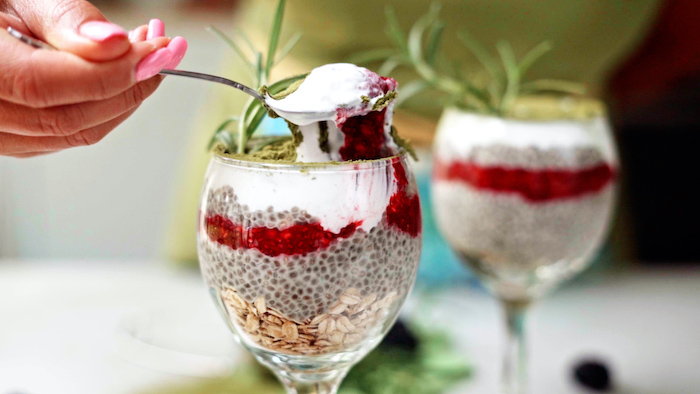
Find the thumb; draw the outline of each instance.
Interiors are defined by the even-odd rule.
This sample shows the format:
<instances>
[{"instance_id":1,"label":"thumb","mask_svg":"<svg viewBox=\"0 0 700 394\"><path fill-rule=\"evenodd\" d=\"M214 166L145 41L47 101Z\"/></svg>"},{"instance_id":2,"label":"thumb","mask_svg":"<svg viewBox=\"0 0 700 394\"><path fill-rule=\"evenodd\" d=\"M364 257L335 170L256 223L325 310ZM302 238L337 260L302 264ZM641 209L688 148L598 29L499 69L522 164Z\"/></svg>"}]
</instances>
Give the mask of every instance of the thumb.
<instances>
[{"instance_id":1,"label":"thumb","mask_svg":"<svg viewBox=\"0 0 700 394\"><path fill-rule=\"evenodd\" d=\"M122 56L129 50L131 45L128 38L128 33L122 28L107 21L100 11L87 1L83 0L37 0L23 1L19 0L20 6L15 5L15 9L35 36L61 50L69 52L88 60L97 61L106 61L113 60Z\"/></svg>"}]
</instances>

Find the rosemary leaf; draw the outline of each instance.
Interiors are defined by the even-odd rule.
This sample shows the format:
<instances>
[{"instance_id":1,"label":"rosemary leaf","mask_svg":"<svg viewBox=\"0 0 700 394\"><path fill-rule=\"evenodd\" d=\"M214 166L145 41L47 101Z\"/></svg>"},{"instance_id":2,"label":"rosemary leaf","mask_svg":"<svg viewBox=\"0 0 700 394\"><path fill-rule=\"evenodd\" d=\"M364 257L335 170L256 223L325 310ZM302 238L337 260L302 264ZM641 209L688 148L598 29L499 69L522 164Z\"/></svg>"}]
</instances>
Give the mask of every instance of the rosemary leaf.
<instances>
[{"instance_id":1,"label":"rosemary leaf","mask_svg":"<svg viewBox=\"0 0 700 394\"><path fill-rule=\"evenodd\" d=\"M424 15L417 21L409 31L407 47L408 49L409 59L415 64L423 63L423 39L425 32L435 20L435 16L432 12L433 8L431 5L431 12Z\"/></svg>"},{"instance_id":2,"label":"rosemary leaf","mask_svg":"<svg viewBox=\"0 0 700 394\"><path fill-rule=\"evenodd\" d=\"M277 7L274 18L273 23L268 50L266 61L266 65L264 69L265 73L266 79L268 78L271 70L275 62L274 60L277 49L278 44L281 31L283 16L284 14L285 0L280 0Z\"/></svg>"},{"instance_id":3,"label":"rosemary leaf","mask_svg":"<svg viewBox=\"0 0 700 394\"><path fill-rule=\"evenodd\" d=\"M207 146L207 149L210 150L217 141L219 134L223 133L228 134L230 135L228 131L226 129L230 123L234 122L239 120L239 118L235 116L231 117L230 117L220 124L214 133Z\"/></svg>"},{"instance_id":4,"label":"rosemary leaf","mask_svg":"<svg viewBox=\"0 0 700 394\"><path fill-rule=\"evenodd\" d=\"M450 67L451 66L449 70L451 73L453 78L460 81L468 80L469 79L465 72L464 68L462 67L462 63L459 61L455 60L451 62L450 63Z\"/></svg>"},{"instance_id":5,"label":"rosemary leaf","mask_svg":"<svg viewBox=\"0 0 700 394\"><path fill-rule=\"evenodd\" d=\"M250 115L256 105L261 105L259 101L252 97L250 97L247 102L243 109L241 118L238 123L238 134L237 153L241 154L245 153L245 148L247 144L248 132L247 134L248 120L251 115Z\"/></svg>"},{"instance_id":6,"label":"rosemary leaf","mask_svg":"<svg viewBox=\"0 0 700 394\"><path fill-rule=\"evenodd\" d=\"M252 53L256 53L258 52L252 42L249 38L243 31L239 29L235 29L234 31L233 29L233 33L239 36L245 42L249 49Z\"/></svg>"},{"instance_id":7,"label":"rosemary leaf","mask_svg":"<svg viewBox=\"0 0 700 394\"><path fill-rule=\"evenodd\" d=\"M377 71L379 75L389 75L398 67L406 63L401 60L397 58L390 58L381 65Z\"/></svg>"},{"instance_id":8,"label":"rosemary leaf","mask_svg":"<svg viewBox=\"0 0 700 394\"><path fill-rule=\"evenodd\" d=\"M487 91L482 90L475 86L472 82L467 79L463 80L466 91L470 94L466 96L467 100L473 99L476 100L476 107L483 111L488 113L492 113L496 112L496 110L491 103L491 99Z\"/></svg>"},{"instance_id":9,"label":"rosemary leaf","mask_svg":"<svg viewBox=\"0 0 700 394\"><path fill-rule=\"evenodd\" d=\"M263 52L255 48L252 42L245 33L239 30L234 30L235 37L244 42L254 57L247 56L238 44L219 30L212 26L208 29L213 32L228 44L243 59L253 78L253 84L263 90L267 89L273 94L283 90L293 83L305 78L307 74L292 77L279 81L268 88L263 87L267 84L272 67L288 54L301 37L299 33L294 34L280 50L279 56L276 56L279 42L285 5L285 0L279 0L276 12L274 16L269 44L267 48L267 55L265 59ZM251 97L247 101L241 112L240 116L230 118L220 125L209 143L210 147L217 142L225 145L229 151L241 154L245 152L248 141L258 128L267 113L267 108L262 103ZM237 121L237 132L231 132L226 129L232 121Z\"/></svg>"},{"instance_id":10,"label":"rosemary leaf","mask_svg":"<svg viewBox=\"0 0 700 394\"><path fill-rule=\"evenodd\" d=\"M216 138L218 142L222 144L226 147L229 152L235 152L237 148L236 145L235 139L231 133L225 132L223 132L218 134Z\"/></svg>"},{"instance_id":11,"label":"rosemary leaf","mask_svg":"<svg viewBox=\"0 0 700 394\"><path fill-rule=\"evenodd\" d=\"M255 66L256 68L256 86L265 85L267 80L268 75L265 70L265 66L263 62L262 52L258 52L256 58Z\"/></svg>"},{"instance_id":12,"label":"rosemary leaf","mask_svg":"<svg viewBox=\"0 0 700 394\"><path fill-rule=\"evenodd\" d=\"M396 105L400 105L418 94L423 91L430 86L425 80L418 79L403 84L400 90L400 92L396 101Z\"/></svg>"},{"instance_id":13,"label":"rosemary leaf","mask_svg":"<svg viewBox=\"0 0 700 394\"><path fill-rule=\"evenodd\" d=\"M462 31L458 33L458 38L482 65L489 74L494 82L498 85L497 88L499 91L502 87L501 82L503 78L502 72L498 62L483 46L466 31Z\"/></svg>"},{"instance_id":14,"label":"rosemary leaf","mask_svg":"<svg viewBox=\"0 0 700 394\"><path fill-rule=\"evenodd\" d=\"M520 75L517 62L511 46L506 41L501 41L496 46L506 72L506 88L499 107L500 114L506 116L508 111L511 109L514 102L518 95L520 82Z\"/></svg>"},{"instance_id":15,"label":"rosemary leaf","mask_svg":"<svg viewBox=\"0 0 700 394\"><path fill-rule=\"evenodd\" d=\"M552 50L553 44L548 41L544 41L539 44L528 52L521 60L518 66L519 70L520 77L523 78L526 74L532 65L543 56L543 55Z\"/></svg>"},{"instance_id":16,"label":"rosemary leaf","mask_svg":"<svg viewBox=\"0 0 700 394\"><path fill-rule=\"evenodd\" d=\"M253 135L261 123L264 118L267 114L267 110L263 105L259 105L253 113L252 117L250 120L246 129L248 139Z\"/></svg>"},{"instance_id":17,"label":"rosemary leaf","mask_svg":"<svg viewBox=\"0 0 700 394\"><path fill-rule=\"evenodd\" d=\"M282 61L291 51L301 38L304 35L297 31L286 43L279 53L275 59L274 65L276 65Z\"/></svg>"},{"instance_id":18,"label":"rosemary leaf","mask_svg":"<svg viewBox=\"0 0 700 394\"><path fill-rule=\"evenodd\" d=\"M436 60L442 37L446 24L441 21L436 21L431 27L428 37L427 45L426 54L425 58L427 63L432 66L435 66Z\"/></svg>"},{"instance_id":19,"label":"rosemary leaf","mask_svg":"<svg viewBox=\"0 0 700 394\"><path fill-rule=\"evenodd\" d=\"M406 39L398 21L395 10L392 6L387 6L385 9L385 14L387 22L387 34L389 38L393 41L395 45L399 47L403 52L407 52L407 44Z\"/></svg>"},{"instance_id":20,"label":"rosemary leaf","mask_svg":"<svg viewBox=\"0 0 700 394\"><path fill-rule=\"evenodd\" d=\"M246 56L239 46L230 38L214 26L210 26L206 29L208 30L216 35L230 47L236 52L236 53L244 62L249 68L254 77L255 71L255 67Z\"/></svg>"},{"instance_id":21,"label":"rosemary leaf","mask_svg":"<svg viewBox=\"0 0 700 394\"><path fill-rule=\"evenodd\" d=\"M246 136L250 135L249 131L249 127L253 118L255 117L255 114L259 108L263 107L261 102L254 100L247 105L243 113L242 123L244 123Z\"/></svg>"}]
</instances>

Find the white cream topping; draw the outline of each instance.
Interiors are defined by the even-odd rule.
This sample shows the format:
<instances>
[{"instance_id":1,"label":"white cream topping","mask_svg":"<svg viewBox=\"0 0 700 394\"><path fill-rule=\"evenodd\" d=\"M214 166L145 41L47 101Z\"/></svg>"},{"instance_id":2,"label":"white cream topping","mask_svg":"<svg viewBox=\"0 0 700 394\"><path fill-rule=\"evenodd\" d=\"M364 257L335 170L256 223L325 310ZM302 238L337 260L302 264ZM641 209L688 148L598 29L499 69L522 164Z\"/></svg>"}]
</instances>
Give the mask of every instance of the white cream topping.
<instances>
[{"instance_id":1,"label":"white cream topping","mask_svg":"<svg viewBox=\"0 0 700 394\"><path fill-rule=\"evenodd\" d=\"M293 123L301 126L325 120L335 121L338 108L364 109L358 114L365 114L369 112L373 103L377 101L381 96L372 93L370 77L373 73L365 68L347 63L338 63L325 65L314 69L309 74L295 91L281 100L267 99L266 103L283 117ZM373 97L369 107L362 100L362 96Z\"/></svg>"},{"instance_id":2,"label":"white cream topping","mask_svg":"<svg viewBox=\"0 0 700 394\"><path fill-rule=\"evenodd\" d=\"M607 162L616 163L616 156L610 127L606 119L602 117L591 118L590 120L567 120L533 121L507 119L465 112L454 109L447 109L443 114L438 125L435 146L435 151L439 158L448 161L468 158L470 152L474 147L483 146L501 145L519 148L533 147L544 150L551 149L568 149L580 147L591 147L599 149Z\"/></svg>"},{"instance_id":3,"label":"white cream topping","mask_svg":"<svg viewBox=\"0 0 700 394\"><path fill-rule=\"evenodd\" d=\"M391 90L396 90L396 83L392 80L387 81L368 69L347 63L338 63L325 65L312 70L296 90L280 101L269 97L265 100L268 106L288 121L297 125L303 136L303 140L297 150L297 162L308 162L342 161L338 150L344 145L345 137L338 127L349 117L365 115L372 111L373 106L385 95L382 86L389 86ZM396 152L397 148L390 136L393 102L386 109L384 132L391 150ZM319 146L320 129L323 121L327 127L329 152L323 152Z\"/></svg>"},{"instance_id":4,"label":"white cream topping","mask_svg":"<svg viewBox=\"0 0 700 394\"><path fill-rule=\"evenodd\" d=\"M333 161L342 161L339 152L340 148L344 145L345 137L333 121L325 121L298 127L303 136L303 140L297 148L297 162L305 162L309 163ZM319 141L322 124L324 123L328 133L328 144L329 152L325 152L320 148Z\"/></svg>"},{"instance_id":5,"label":"white cream topping","mask_svg":"<svg viewBox=\"0 0 700 394\"><path fill-rule=\"evenodd\" d=\"M314 171L312 167L308 171L290 170L271 170L227 165L214 158L209 165L206 181L211 189L217 189L227 185L233 188L239 203L247 205L251 211L264 210L271 206L276 211L290 210L296 207L319 219L324 229L337 233L351 222L363 221L359 228L369 231L379 223L396 188L393 178L393 167L382 162L362 163L362 171L350 171L347 166L339 166L338 170Z\"/></svg>"}]
</instances>

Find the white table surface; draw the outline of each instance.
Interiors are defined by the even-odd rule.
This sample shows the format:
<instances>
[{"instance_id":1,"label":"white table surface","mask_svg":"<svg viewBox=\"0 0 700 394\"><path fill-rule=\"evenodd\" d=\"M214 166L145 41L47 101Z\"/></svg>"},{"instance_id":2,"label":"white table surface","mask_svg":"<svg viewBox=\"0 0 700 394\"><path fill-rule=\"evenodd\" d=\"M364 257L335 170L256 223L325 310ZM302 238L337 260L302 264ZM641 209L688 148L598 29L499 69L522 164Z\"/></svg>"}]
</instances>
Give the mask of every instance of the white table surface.
<instances>
[{"instance_id":1,"label":"white table surface","mask_svg":"<svg viewBox=\"0 0 700 394\"><path fill-rule=\"evenodd\" d=\"M227 372L242 356L241 350L231 340L198 275L174 271L161 262L0 261L0 394L15 392L31 394L132 393L162 384L186 380L196 376ZM700 273L687 267L636 271L577 283L557 292L535 307L529 324L531 353L531 393L578 393L570 378L572 363L589 354L607 359L621 394L700 394ZM500 315L495 302L483 294L460 287L431 294L431 323L451 332L459 349L474 363L474 377L455 389L452 393L496 393L500 363ZM127 333L130 327L147 327L140 334L149 345L131 339ZM169 352L157 346L175 348Z\"/></svg>"}]
</instances>

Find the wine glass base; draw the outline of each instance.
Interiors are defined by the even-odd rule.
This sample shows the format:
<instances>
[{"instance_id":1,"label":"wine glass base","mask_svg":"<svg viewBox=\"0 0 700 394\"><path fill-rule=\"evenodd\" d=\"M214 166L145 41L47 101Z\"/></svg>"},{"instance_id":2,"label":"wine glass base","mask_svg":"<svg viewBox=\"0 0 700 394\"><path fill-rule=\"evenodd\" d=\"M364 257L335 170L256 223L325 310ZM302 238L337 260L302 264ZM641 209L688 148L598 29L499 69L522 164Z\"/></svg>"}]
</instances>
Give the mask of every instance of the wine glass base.
<instances>
[{"instance_id":1,"label":"wine glass base","mask_svg":"<svg viewBox=\"0 0 700 394\"><path fill-rule=\"evenodd\" d=\"M326 355L294 355L284 354L277 351L269 351L258 347L246 346L256 359L262 364L275 371L284 371L285 373L297 375L301 378L312 375L319 374L321 375L344 369L348 369L366 355L375 346L377 341L370 341L347 351L339 352Z\"/></svg>"},{"instance_id":2,"label":"wine glass base","mask_svg":"<svg viewBox=\"0 0 700 394\"><path fill-rule=\"evenodd\" d=\"M343 379L353 365L365 356L370 349L375 346L363 346L356 351L317 356L286 355L257 348L248 348L258 362L267 367L278 377L289 393L306 394L304 393L331 394L335 393Z\"/></svg>"}]
</instances>

